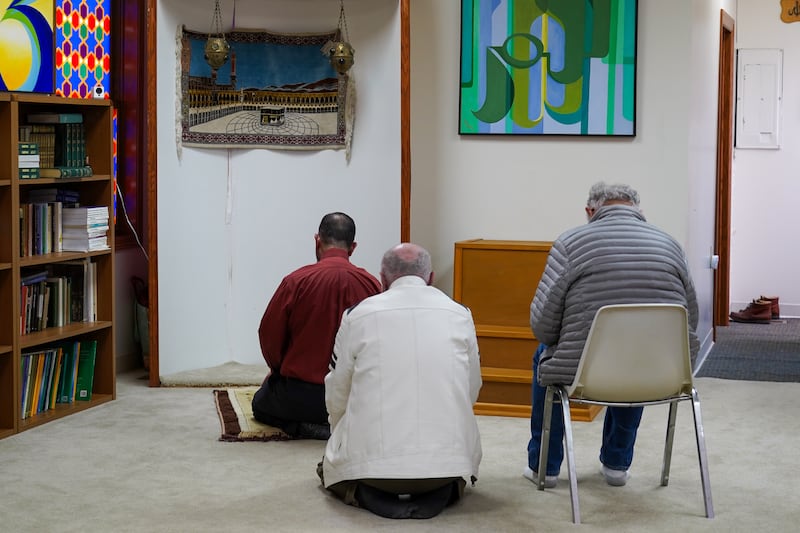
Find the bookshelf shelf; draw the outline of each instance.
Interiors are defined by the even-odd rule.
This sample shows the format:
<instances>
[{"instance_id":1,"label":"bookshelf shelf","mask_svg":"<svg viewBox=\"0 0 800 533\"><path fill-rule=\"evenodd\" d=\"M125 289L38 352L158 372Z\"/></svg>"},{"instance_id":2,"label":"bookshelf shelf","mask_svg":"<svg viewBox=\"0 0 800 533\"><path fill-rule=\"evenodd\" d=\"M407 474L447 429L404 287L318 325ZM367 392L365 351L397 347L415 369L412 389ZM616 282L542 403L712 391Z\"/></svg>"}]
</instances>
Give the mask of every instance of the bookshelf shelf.
<instances>
[{"instance_id":1,"label":"bookshelf shelf","mask_svg":"<svg viewBox=\"0 0 800 533\"><path fill-rule=\"evenodd\" d=\"M53 184L73 186L77 184L91 182L98 182L109 181L112 179L112 175L101 174L96 174L90 177L60 178L40 178L19 180L20 187L31 186L49 185Z\"/></svg>"},{"instance_id":2,"label":"bookshelf shelf","mask_svg":"<svg viewBox=\"0 0 800 533\"><path fill-rule=\"evenodd\" d=\"M32 199L46 189L69 189L79 192L79 206L105 206L111 213L114 199L112 117L113 109L110 101L102 99L83 100L36 94L0 92L0 228L7 228L0 232L0 439L113 400L116 396L114 290L114 228L106 232L108 248L89 252L61 252L22 256L21 250L31 254L30 240L22 240L21 235L30 235L30 226L22 226L22 206L49 201ZM23 376L22 367L35 368L32 363L42 356L23 355L79 343L96 347L90 400L51 404L47 410L43 399L37 413L23 417L23 396L29 395L33 387L25 387L34 373ZM82 277L83 281L92 280L94 286L92 312L95 321L76 321L57 327L42 318L30 328L39 330L23 334L20 330L26 329L23 317L27 302L23 301L22 280L31 283L31 274L47 272L49 277L59 277L61 271L81 262L91 262L91 277ZM80 116L80 137L72 137L74 143L61 154L72 156L72 161L83 161L84 148L93 175L86 177L54 178L20 178L20 157L28 147L20 144L20 134L35 131L28 120L31 114L55 114ZM64 313L71 313L69 305L65 303ZM45 251L50 248L42 246L34 250ZM39 369L40 383L44 384L43 375Z\"/></svg>"},{"instance_id":3,"label":"bookshelf shelf","mask_svg":"<svg viewBox=\"0 0 800 533\"><path fill-rule=\"evenodd\" d=\"M34 347L49 343L56 343L63 340L113 327L112 323L104 321L96 321L94 322L85 322L75 323L61 327L51 327L41 331L24 335L20 335L20 348L25 349Z\"/></svg>"},{"instance_id":4,"label":"bookshelf shelf","mask_svg":"<svg viewBox=\"0 0 800 533\"><path fill-rule=\"evenodd\" d=\"M93 394L92 399L88 401L77 401L70 404L56 404L55 408L25 419L20 421L20 431L27 430L81 411L83 411L101 404L106 403L114 399L110 394Z\"/></svg>"},{"instance_id":5,"label":"bookshelf shelf","mask_svg":"<svg viewBox=\"0 0 800 533\"><path fill-rule=\"evenodd\" d=\"M20 258L20 265L22 268L39 265L56 263L81 259L88 257L99 257L112 254L110 249L87 252L62 252L38 255Z\"/></svg>"}]
</instances>

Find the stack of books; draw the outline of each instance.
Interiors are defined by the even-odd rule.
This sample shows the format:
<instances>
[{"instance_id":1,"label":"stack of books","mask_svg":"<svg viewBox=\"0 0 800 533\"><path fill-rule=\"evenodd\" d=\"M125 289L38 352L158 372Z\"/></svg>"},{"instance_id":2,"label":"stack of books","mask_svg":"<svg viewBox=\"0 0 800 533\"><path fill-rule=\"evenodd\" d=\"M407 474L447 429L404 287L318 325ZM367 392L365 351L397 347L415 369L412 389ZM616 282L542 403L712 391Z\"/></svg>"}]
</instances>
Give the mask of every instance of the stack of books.
<instances>
[{"instance_id":1,"label":"stack of books","mask_svg":"<svg viewBox=\"0 0 800 533\"><path fill-rule=\"evenodd\" d=\"M85 252L108 249L107 233L109 229L109 211L107 206L98 206L94 207L63 207L62 212L62 240L61 247L63 251Z\"/></svg>"},{"instance_id":2,"label":"stack of books","mask_svg":"<svg viewBox=\"0 0 800 533\"><path fill-rule=\"evenodd\" d=\"M38 178L40 175L40 156L38 144L33 142L18 142L18 159L19 179L27 179Z\"/></svg>"},{"instance_id":3,"label":"stack of books","mask_svg":"<svg viewBox=\"0 0 800 533\"><path fill-rule=\"evenodd\" d=\"M56 178L84 177L93 176L91 167L88 163L86 151L86 141L82 113L47 113L32 113L27 116L28 125L23 126L20 131L20 138L24 140L39 141L42 155L41 167L39 171L39 177Z\"/></svg>"}]
</instances>

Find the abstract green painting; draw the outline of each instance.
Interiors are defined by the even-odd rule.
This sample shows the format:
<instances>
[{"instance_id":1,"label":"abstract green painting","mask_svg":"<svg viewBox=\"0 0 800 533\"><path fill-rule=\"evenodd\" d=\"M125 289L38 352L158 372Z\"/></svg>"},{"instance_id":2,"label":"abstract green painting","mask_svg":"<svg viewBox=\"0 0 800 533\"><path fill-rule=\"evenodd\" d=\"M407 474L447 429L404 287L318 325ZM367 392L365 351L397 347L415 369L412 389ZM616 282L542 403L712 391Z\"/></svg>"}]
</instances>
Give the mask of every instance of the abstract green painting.
<instances>
[{"instance_id":1,"label":"abstract green painting","mask_svg":"<svg viewBox=\"0 0 800 533\"><path fill-rule=\"evenodd\" d=\"M635 136L637 0L462 0L459 134L505 134Z\"/></svg>"}]
</instances>

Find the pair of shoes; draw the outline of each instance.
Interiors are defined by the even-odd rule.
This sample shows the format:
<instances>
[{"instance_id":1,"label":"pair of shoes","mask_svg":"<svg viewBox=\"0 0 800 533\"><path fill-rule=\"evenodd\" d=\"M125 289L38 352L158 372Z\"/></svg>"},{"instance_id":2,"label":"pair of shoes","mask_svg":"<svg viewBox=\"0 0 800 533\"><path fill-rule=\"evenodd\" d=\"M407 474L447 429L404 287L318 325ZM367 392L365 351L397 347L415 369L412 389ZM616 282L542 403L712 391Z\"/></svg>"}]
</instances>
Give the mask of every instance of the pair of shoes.
<instances>
[{"instance_id":1,"label":"pair of shoes","mask_svg":"<svg viewBox=\"0 0 800 533\"><path fill-rule=\"evenodd\" d=\"M758 299L751 302L748 307L737 312L731 312L730 317L734 322L747 323L770 324L773 313L773 305L771 301Z\"/></svg>"},{"instance_id":2,"label":"pair of shoes","mask_svg":"<svg viewBox=\"0 0 800 533\"><path fill-rule=\"evenodd\" d=\"M323 424L303 422L299 422L297 425L296 431L292 436L296 438L303 439L328 440L330 436L330 426L327 424Z\"/></svg>"},{"instance_id":3,"label":"pair of shoes","mask_svg":"<svg viewBox=\"0 0 800 533\"><path fill-rule=\"evenodd\" d=\"M769 301L771 304L771 319L779 319L780 317L779 297L775 296L771 297L761 295L759 300L764 301Z\"/></svg>"},{"instance_id":4,"label":"pair of shoes","mask_svg":"<svg viewBox=\"0 0 800 533\"><path fill-rule=\"evenodd\" d=\"M534 483L534 484L538 484L538 473L530 468L526 466L524 470L522 475L527 479ZM554 488L557 486L558 476L552 476L546 475L544 484L545 488Z\"/></svg>"},{"instance_id":5,"label":"pair of shoes","mask_svg":"<svg viewBox=\"0 0 800 533\"><path fill-rule=\"evenodd\" d=\"M607 483L612 486L624 486L630 477L629 470L616 470L606 467L604 464L602 467L602 473Z\"/></svg>"}]
</instances>

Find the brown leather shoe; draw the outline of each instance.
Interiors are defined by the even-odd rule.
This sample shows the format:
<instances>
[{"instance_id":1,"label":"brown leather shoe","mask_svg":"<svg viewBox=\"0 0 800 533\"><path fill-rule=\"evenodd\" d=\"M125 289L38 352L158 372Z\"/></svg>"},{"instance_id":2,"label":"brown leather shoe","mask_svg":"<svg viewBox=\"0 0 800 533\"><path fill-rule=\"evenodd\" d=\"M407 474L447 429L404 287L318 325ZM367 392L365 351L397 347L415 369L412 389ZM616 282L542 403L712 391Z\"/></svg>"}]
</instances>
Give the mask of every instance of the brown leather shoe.
<instances>
[{"instance_id":1,"label":"brown leather shoe","mask_svg":"<svg viewBox=\"0 0 800 533\"><path fill-rule=\"evenodd\" d=\"M768 300L755 300L749 304L747 308L743 309L738 312L731 312L730 317L734 322L768 324L771 322L772 314L772 302Z\"/></svg>"},{"instance_id":2,"label":"brown leather shoe","mask_svg":"<svg viewBox=\"0 0 800 533\"><path fill-rule=\"evenodd\" d=\"M780 318L779 297L775 296L776 297L770 297L760 296L759 300L765 300L771 302L771 318L776 319Z\"/></svg>"}]
</instances>

